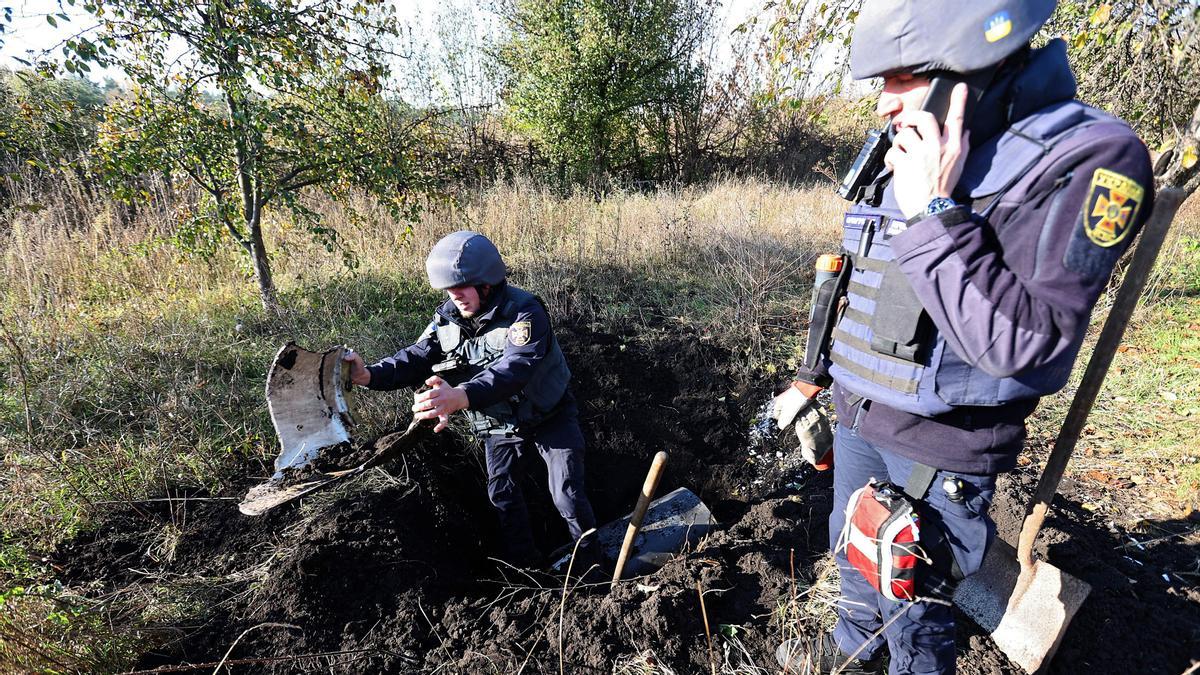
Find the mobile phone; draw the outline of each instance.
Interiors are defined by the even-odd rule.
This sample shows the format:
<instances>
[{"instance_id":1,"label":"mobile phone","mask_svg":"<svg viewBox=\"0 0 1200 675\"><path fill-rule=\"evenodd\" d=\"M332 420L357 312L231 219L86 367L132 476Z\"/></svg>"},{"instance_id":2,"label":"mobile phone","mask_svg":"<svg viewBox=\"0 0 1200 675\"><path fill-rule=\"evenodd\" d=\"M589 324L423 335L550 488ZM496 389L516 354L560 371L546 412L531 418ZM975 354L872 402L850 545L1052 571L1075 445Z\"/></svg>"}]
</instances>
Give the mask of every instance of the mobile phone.
<instances>
[{"instance_id":1,"label":"mobile phone","mask_svg":"<svg viewBox=\"0 0 1200 675\"><path fill-rule=\"evenodd\" d=\"M884 157L891 146L895 134L890 121L883 129L871 130L865 143L837 190L839 196L853 202L861 201L868 186L874 182L884 168ZM933 114L940 126L945 123L952 93L957 84L964 81L968 86L967 104L964 113L964 123L969 120L975 105L991 78L994 71L990 69L966 76L945 72L936 73L930 77L930 88L920 108Z\"/></svg>"},{"instance_id":2,"label":"mobile phone","mask_svg":"<svg viewBox=\"0 0 1200 675\"><path fill-rule=\"evenodd\" d=\"M921 106L921 110L932 113L940 126L944 125L949 106L952 93L957 84L963 80L958 78L943 76L939 76L931 78L929 90Z\"/></svg>"}]
</instances>

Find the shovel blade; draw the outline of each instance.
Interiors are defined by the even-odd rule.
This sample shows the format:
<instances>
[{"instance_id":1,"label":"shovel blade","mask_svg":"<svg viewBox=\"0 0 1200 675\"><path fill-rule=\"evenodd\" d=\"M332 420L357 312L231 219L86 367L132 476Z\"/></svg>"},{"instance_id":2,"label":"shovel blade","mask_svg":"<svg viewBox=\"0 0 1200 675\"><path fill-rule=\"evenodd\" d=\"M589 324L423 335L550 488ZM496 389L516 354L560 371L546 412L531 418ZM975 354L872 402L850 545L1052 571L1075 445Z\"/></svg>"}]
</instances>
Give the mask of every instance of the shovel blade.
<instances>
[{"instance_id":1,"label":"shovel blade","mask_svg":"<svg viewBox=\"0 0 1200 675\"><path fill-rule=\"evenodd\" d=\"M676 556L686 545L695 543L713 528L714 522L710 511L700 498L689 490L682 487L651 502L637 536L634 549L626 563L623 578L630 578L654 572ZM618 557L632 514L627 514L624 518L610 522L598 528L595 537L602 555L608 563L614 562ZM564 573L570 560L571 547L567 545L554 553L552 568Z\"/></svg>"},{"instance_id":2,"label":"shovel blade","mask_svg":"<svg viewBox=\"0 0 1200 675\"><path fill-rule=\"evenodd\" d=\"M282 477L283 470L302 468L318 458L326 448L350 442L353 424L348 393L348 371L342 362L343 348L336 347L324 352L312 352L289 342L279 351L270 368L266 390L266 397L272 421L280 441L280 453L275 462L276 479Z\"/></svg>"},{"instance_id":3,"label":"shovel blade","mask_svg":"<svg viewBox=\"0 0 1200 675\"><path fill-rule=\"evenodd\" d=\"M255 486L249 490L245 498L239 505L239 510L243 515L254 516L261 515L269 510L312 492L338 480L343 476L326 474L322 474L317 477L290 485L286 485L279 481L271 481Z\"/></svg>"},{"instance_id":4,"label":"shovel blade","mask_svg":"<svg viewBox=\"0 0 1200 675\"><path fill-rule=\"evenodd\" d=\"M996 540L989 550L979 571L963 580L955 591L954 602L983 629L990 633L994 641L1009 659L1030 673L1037 673L1047 666L1057 649L1070 622L1090 591L1090 585L1043 561L1037 561L1027 573L1022 575L1015 549L1001 540Z\"/></svg>"}]
</instances>

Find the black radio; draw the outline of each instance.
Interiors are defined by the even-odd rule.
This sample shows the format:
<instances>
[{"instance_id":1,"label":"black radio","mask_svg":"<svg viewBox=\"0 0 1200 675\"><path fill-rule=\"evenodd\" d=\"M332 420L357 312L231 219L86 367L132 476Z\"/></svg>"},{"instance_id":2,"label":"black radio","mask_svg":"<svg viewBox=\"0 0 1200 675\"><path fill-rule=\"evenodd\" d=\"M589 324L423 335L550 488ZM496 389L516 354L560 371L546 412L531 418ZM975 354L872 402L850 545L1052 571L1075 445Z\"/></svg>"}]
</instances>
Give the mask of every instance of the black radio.
<instances>
[{"instance_id":1,"label":"black radio","mask_svg":"<svg viewBox=\"0 0 1200 675\"><path fill-rule=\"evenodd\" d=\"M871 130L866 141L836 192L843 198L856 203L862 199L864 190L882 171L884 164L884 157L891 146L891 124L887 128L880 130Z\"/></svg>"}]
</instances>

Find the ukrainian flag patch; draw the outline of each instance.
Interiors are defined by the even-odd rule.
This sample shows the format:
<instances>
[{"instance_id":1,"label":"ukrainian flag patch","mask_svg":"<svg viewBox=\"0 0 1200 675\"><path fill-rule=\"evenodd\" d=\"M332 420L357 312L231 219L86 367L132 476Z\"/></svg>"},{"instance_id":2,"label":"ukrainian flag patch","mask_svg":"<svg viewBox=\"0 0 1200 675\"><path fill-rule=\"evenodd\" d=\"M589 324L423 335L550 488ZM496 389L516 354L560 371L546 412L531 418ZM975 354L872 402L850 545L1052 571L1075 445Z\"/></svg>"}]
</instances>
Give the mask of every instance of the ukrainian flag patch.
<instances>
[{"instance_id":1,"label":"ukrainian flag patch","mask_svg":"<svg viewBox=\"0 0 1200 675\"><path fill-rule=\"evenodd\" d=\"M1098 246L1111 247L1122 241L1128 233L1135 219L1144 196L1144 188L1137 182L1123 175L1107 169L1099 168L1094 173L1083 213L1083 227L1088 239Z\"/></svg>"},{"instance_id":2,"label":"ukrainian flag patch","mask_svg":"<svg viewBox=\"0 0 1200 675\"><path fill-rule=\"evenodd\" d=\"M1012 22L1009 14L1005 10L995 14L986 21L984 25L986 40L991 43L995 42L1009 35L1012 30Z\"/></svg>"}]
</instances>

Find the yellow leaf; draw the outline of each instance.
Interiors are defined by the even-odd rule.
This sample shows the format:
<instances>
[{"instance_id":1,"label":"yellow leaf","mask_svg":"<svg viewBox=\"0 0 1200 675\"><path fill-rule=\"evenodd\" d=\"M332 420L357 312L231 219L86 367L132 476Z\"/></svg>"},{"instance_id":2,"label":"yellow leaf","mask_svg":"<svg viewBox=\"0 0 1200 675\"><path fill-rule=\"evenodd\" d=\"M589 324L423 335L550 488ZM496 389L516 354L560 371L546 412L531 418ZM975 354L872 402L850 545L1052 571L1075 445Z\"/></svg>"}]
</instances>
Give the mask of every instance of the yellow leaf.
<instances>
[{"instance_id":1,"label":"yellow leaf","mask_svg":"<svg viewBox=\"0 0 1200 675\"><path fill-rule=\"evenodd\" d=\"M1072 45L1075 49L1079 49L1086 45L1088 40L1089 34L1085 31L1083 31L1074 36L1072 40Z\"/></svg>"},{"instance_id":2,"label":"yellow leaf","mask_svg":"<svg viewBox=\"0 0 1200 675\"><path fill-rule=\"evenodd\" d=\"M1200 156L1195 145L1189 145L1184 150L1181 159L1182 168L1188 169L1192 168L1197 162Z\"/></svg>"},{"instance_id":3,"label":"yellow leaf","mask_svg":"<svg viewBox=\"0 0 1200 675\"><path fill-rule=\"evenodd\" d=\"M1098 26L1107 22L1110 18L1112 7L1110 4L1100 4L1092 14L1090 19L1092 26Z\"/></svg>"}]
</instances>

